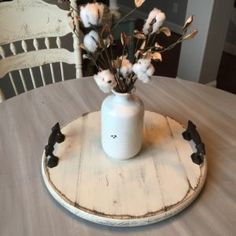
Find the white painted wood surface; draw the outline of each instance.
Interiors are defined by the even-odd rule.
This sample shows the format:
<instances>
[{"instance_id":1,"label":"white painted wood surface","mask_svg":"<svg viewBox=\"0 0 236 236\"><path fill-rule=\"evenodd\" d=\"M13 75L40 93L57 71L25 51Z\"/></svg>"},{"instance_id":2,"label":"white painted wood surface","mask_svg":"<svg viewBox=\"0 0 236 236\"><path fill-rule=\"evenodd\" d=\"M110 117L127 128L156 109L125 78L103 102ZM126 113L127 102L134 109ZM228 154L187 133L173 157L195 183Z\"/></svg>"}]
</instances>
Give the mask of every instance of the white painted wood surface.
<instances>
[{"instance_id":1,"label":"white painted wood surface","mask_svg":"<svg viewBox=\"0 0 236 236\"><path fill-rule=\"evenodd\" d=\"M33 67L51 63L58 61L62 61L71 64L75 63L74 62L74 54L65 49L43 49L43 50L27 52L28 53L22 53L14 56L8 57L4 60L0 60L0 77L4 77L3 76L11 71L14 66L14 70L18 70L26 68L31 68Z\"/></svg>"},{"instance_id":2,"label":"white painted wood surface","mask_svg":"<svg viewBox=\"0 0 236 236\"><path fill-rule=\"evenodd\" d=\"M191 159L191 154L195 151L191 146L189 142L183 139L182 132L185 130L179 123L172 119L153 112L145 111L143 150L133 159L122 161L115 160L108 157L104 152L101 146L100 133L100 112L95 112L87 114L65 126L62 130L66 137L64 143L55 145L54 155L58 156L60 160L58 166L51 169L47 167L45 154L43 155L42 162L42 172L47 188L54 198L63 206L74 214L81 217L96 223L113 226L137 226L150 224L167 218L174 215L188 206L197 196L202 188L205 181L207 166L206 161L200 166L193 163Z\"/></svg>"},{"instance_id":3,"label":"white painted wood surface","mask_svg":"<svg viewBox=\"0 0 236 236\"><path fill-rule=\"evenodd\" d=\"M73 32L69 23L68 11L63 10L55 5L39 0L14 0L9 2L1 2L0 7L0 78L9 73L9 78L16 95L19 95L15 81L12 71L19 71L19 79L21 80L24 90L27 91L26 80L25 76L23 74L22 69L29 68L29 72L34 88L37 86L35 80L41 79L44 87L46 83L45 73L42 66L46 64L50 64L50 70L53 84L55 81L55 74L52 63L60 62L60 72L61 80L65 79L62 62L75 65L76 78L82 78L82 68L81 53L77 36L73 33L73 52L61 47L61 37ZM35 76L32 67L39 67L41 78ZM50 40L55 40L56 37L56 42L57 48L51 44ZM7 48L9 45L11 54L6 55ZM30 45L31 45L30 40L33 40L33 51ZM17 41L21 42L20 46L16 47ZM74 0L70 3L76 8ZM44 39L43 45L39 41L40 39Z\"/></svg>"},{"instance_id":4,"label":"white painted wood surface","mask_svg":"<svg viewBox=\"0 0 236 236\"><path fill-rule=\"evenodd\" d=\"M5 32L0 34L0 45L2 45L20 40L24 40L36 38L46 37L50 37L63 36L71 32L71 29L69 25L69 20L67 15L67 11L60 9L56 5L50 4L40 0L14 0L10 2L2 2L0 6L0 32Z\"/></svg>"},{"instance_id":5,"label":"white painted wood surface","mask_svg":"<svg viewBox=\"0 0 236 236\"><path fill-rule=\"evenodd\" d=\"M218 89L191 82L175 79L155 77L148 84L136 83L136 92L144 102L146 110L166 115L173 118L182 124L187 124L188 118L194 122L206 146L208 169L206 185L197 199L187 208L179 214L164 221L151 225L143 227L122 228L101 226L97 224L90 223L63 210L49 194L42 179L41 172L42 150L46 144L51 127L58 121L63 126L85 113L99 110L102 101L106 95L99 90L92 79L87 78L62 82L39 88L7 100L0 104L0 187L0 235L16 236L40 236L44 235L71 236L79 235L88 236L168 236L172 235L191 236L207 235L211 236L220 235L234 236L235 232L236 207L235 203L236 195L236 177L235 173L236 165L236 96Z\"/></svg>"},{"instance_id":6,"label":"white painted wood surface","mask_svg":"<svg viewBox=\"0 0 236 236\"><path fill-rule=\"evenodd\" d=\"M75 52L76 62L76 78L81 78L82 76L82 56L80 48L80 38L81 34L79 26L79 22L77 20L73 23L75 24L75 29L74 29L76 33L73 33L73 37L74 41L73 46ZM75 0L70 0L70 5L73 12L73 15L76 20L79 16L79 8L77 2L79 1Z\"/></svg>"}]
</instances>

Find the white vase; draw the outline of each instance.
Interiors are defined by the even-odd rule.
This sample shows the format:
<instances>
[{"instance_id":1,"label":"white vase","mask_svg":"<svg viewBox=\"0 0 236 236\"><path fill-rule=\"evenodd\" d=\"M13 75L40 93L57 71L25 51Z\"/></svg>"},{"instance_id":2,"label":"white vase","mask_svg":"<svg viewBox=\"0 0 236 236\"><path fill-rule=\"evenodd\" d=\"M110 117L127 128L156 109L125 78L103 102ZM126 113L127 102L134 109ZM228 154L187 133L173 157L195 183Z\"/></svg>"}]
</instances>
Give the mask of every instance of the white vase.
<instances>
[{"instance_id":1,"label":"white vase","mask_svg":"<svg viewBox=\"0 0 236 236\"><path fill-rule=\"evenodd\" d=\"M128 93L120 93L113 91L113 94L105 98L102 104L101 111L101 137L102 145L103 149L108 156L116 159L123 160L128 159L135 156L140 150L142 146L143 123L144 111L144 106L142 102L136 95Z\"/></svg>"}]
</instances>

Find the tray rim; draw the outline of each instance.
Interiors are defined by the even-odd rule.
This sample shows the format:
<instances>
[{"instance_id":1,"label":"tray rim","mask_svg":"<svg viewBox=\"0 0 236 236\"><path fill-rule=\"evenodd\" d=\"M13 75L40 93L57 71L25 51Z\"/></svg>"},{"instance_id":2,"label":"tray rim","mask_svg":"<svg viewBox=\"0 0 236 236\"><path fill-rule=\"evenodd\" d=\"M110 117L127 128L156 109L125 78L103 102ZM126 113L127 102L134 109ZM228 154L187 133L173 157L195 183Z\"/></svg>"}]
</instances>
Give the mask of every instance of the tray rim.
<instances>
[{"instance_id":1,"label":"tray rim","mask_svg":"<svg viewBox=\"0 0 236 236\"><path fill-rule=\"evenodd\" d=\"M125 227L129 227L142 226L151 224L162 221L171 217L177 214L189 206L199 195L204 186L206 181L207 171L207 159L205 154L204 158L204 162L200 165L201 173L197 187L189 192L185 197L181 203L172 206L165 210L159 211L151 216L137 217L134 216L129 218L124 218L112 216L105 215L101 213L97 212L95 214L86 209L81 206L77 206L68 199L61 194L57 189L51 182L48 177L48 173L47 169L45 151L43 151L42 159L41 164L41 174L46 187L49 192L56 201L63 207L73 214L86 220L99 224L108 226ZM153 112L159 115L163 115L161 113ZM69 125L72 121L66 124L65 126ZM82 115L76 119L78 119L85 115ZM145 112L151 112L153 111L149 111L145 110ZM88 114L93 112L89 112L85 114ZM177 121L180 124L184 127L182 124ZM94 111L99 112L101 111Z\"/></svg>"}]
</instances>

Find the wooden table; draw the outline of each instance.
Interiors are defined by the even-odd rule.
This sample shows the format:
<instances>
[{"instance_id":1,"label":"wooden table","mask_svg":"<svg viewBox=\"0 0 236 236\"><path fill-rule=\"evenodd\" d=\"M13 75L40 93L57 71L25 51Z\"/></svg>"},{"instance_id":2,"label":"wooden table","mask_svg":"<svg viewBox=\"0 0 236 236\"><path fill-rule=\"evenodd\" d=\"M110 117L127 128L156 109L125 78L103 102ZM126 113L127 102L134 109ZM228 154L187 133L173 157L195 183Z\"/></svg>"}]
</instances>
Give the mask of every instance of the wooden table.
<instances>
[{"instance_id":1,"label":"wooden table","mask_svg":"<svg viewBox=\"0 0 236 236\"><path fill-rule=\"evenodd\" d=\"M190 82L165 78L155 78L148 84L137 83L137 92L144 101L146 109L173 117L181 123L186 124L188 119L192 120L197 126L206 147L208 162L208 175L206 185L199 197L192 205L178 215L167 220L150 226L131 228L118 228L102 226L74 217L55 202L46 189L42 180L40 169L42 152L47 141L50 130L57 120L64 125L80 116L84 113L101 109L100 105L105 95L97 89L94 81L89 78L85 78L81 80L71 80L40 88L8 100L0 104L0 132L1 136L0 149L0 235L69 235L169 235L236 235L236 173L236 96L214 88Z\"/></svg>"}]
</instances>

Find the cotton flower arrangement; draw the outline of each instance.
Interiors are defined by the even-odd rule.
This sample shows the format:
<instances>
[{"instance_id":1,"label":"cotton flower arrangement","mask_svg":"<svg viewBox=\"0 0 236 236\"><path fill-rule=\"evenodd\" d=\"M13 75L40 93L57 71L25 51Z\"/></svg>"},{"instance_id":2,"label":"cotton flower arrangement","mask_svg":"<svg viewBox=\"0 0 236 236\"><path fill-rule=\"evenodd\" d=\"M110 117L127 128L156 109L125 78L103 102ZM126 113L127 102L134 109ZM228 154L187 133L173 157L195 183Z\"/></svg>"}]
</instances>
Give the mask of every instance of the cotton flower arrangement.
<instances>
[{"instance_id":1,"label":"cotton flower arrangement","mask_svg":"<svg viewBox=\"0 0 236 236\"><path fill-rule=\"evenodd\" d=\"M122 51L121 55L114 57L113 46L115 43L113 35L117 26L122 20L133 12L138 8L142 6L145 0L134 0L135 8L115 24L103 23L104 5L98 2L88 3L79 7L79 17L75 19L73 15L74 8L71 15L74 25L76 20L79 20L86 33L84 37L83 42L80 46L87 52L82 56L92 61L96 67L98 71L96 75L94 75L94 79L99 88L105 93L109 93L113 89L118 92L123 93L130 93L134 87L136 80L139 80L146 83L150 80L155 71L153 64L153 61L162 61L162 53L173 48L178 44L185 40L193 38L197 34L197 30L187 33L189 27L193 20L192 16L188 18L183 27L183 33L177 41L166 47L160 46L155 37L162 32L167 37L171 37L171 32L169 28L162 26L166 18L165 13L159 9L155 8L150 12L145 22L141 31L135 30L132 35L136 38L136 47L134 57L132 61L128 58L128 48L131 42L131 36L121 32L120 39L122 46ZM78 35L78 31L74 33Z\"/></svg>"}]
</instances>

